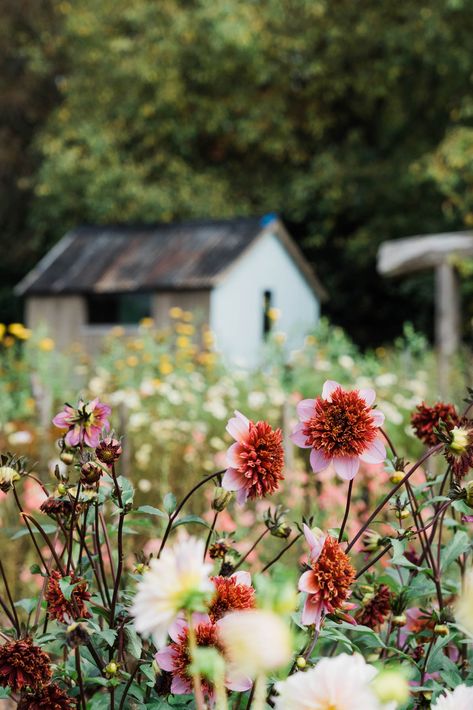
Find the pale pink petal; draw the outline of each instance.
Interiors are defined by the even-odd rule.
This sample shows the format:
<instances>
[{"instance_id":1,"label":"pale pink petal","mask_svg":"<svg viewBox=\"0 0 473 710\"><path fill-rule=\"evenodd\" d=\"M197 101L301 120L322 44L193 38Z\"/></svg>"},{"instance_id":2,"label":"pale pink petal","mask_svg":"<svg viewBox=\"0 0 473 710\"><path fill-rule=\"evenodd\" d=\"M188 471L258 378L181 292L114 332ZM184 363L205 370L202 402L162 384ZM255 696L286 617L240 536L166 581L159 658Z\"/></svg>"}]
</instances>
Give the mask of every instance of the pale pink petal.
<instances>
[{"instance_id":1,"label":"pale pink petal","mask_svg":"<svg viewBox=\"0 0 473 710\"><path fill-rule=\"evenodd\" d=\"M376 393L373 389L369 388L363 389L363 388L357 391L361 399L363 399L368 407L371 407L374 402L376 397Z\"/></svg>"},{"instance_id":2,"label":"pale pink petal","mask_svg":"<svg viewBox=\"0 0 473 710\"><path fill-rule=\"evenodd\" d=\"M305 523L303 529L305 538L310 550L310 559L314 562L317 560L325 544L326 537L321 530L317 536Z\"/></svg>"},{"instance_id":3,"label":"pale pink petal","mask_svg":"<svg viewBox=\"0 0 473 710\"><path fill-rule=\"evenodd\" d=\"M61 411L52 419L52 423L58 428L62 429L69 428L70 424L71 413L67 411Z\"/></svg>"},{"instance_id":4,"label":"pale pink petal","mask_svg":"<svg viewBox=\"0 0 473 710\"><path fill-rule=\"evenodd\" d=\"M227 463L230 467L238 468L241 463L240 455L241 449L241 445L239 442L235 442L235 443L231 445L227 451L226 455L226 459Z\"/></svg>"},{"instance_id":5,"label":"pale pink petal","mask_svg":"<svg viewBox=\"0 0 473 710\"><path fill-rule=\"evenodd\" d=\"M326 457L324 453L320 449L318 450L312 449L310 456L310 462L313 473L318 473L326 469L329 465L331 463L331 459Z\"/></svg>"},{"instance_id":6,"label":"pale pink petal","mask_svg":"<svg viewBox=\"0 0 473 710\"><path fill-rule=\"evenodd\" d=\"M226 429L229 434L237 441L246 441L249 433L250 422L243 414L238 411L235 411L235 417L231 418L228 422Z\"/></svg>"},{"instance_id":7,"label":"pale pink petal","mask_svg":"<svg viewBox=\"0 0 473 710\"><path fill-rule=\"evenodd\" d=\"M315 624L316 627L319 628L321 622L323 611L323 602L317 601L313 597L309 595L306 599L304 605L302 613L301 620L304 625L310 625Z\"/></svg>"},{"instance_id":8,"label":"pale pink petal","mask_svg":"<svg viewBox=\"0 0 473 710\"><path fill-rule=\"evenodd\" d=\"M311 444L306 443L307 441L307 436L303 433L304 425L301 423L296 426L296 427L290 437L293 443L302 448L310 448Z\"/></svg>"},{"instance_id":9,"label":"pale pink petal","mask_svg":"<svg viewBox=\"0 0 473 710\"><path fill-rule=\"evenodd\" d=\"M304 399L298 403L296 409L297 409L297 413L299 417L302 421L306 421L311 419L314 415L315 405L315 399Z\"/></svg>"},{"instance_id":10,"label":"pale pink petal","mask_svg":"<svg viewBox=\"0 0 473 710\"><path fill-rule=\"evenodd\" d=\"M167 671L173 671L175 663L175 656L173 648L170 645L163 648L155 654L156 661L161 669Z\"/></svg>"},{"instance_id":11,"label":"pale pink petal","mask_svg":"<svg viewBox=\"0 0 473 710\"><path fill-rule=\"evenodd\" d=\"M345 480L352 480L355 476L359 469L360 462L358 457L334 457L333 462L334 468L339 477Z\"/></svg>"},{"instance_id":12,"label":"pale pink petal","mask_svg":"<svg viewBox=\"0 0 473 710\"><path fill-rule=\"evenodd\" d=\"M186 681L178 676L174 676L172 680L171 687L171 692L175 694L186 694L190 693L192 689L192 685L190 681Z\"/></svg>"},{"instance_id":13,"label":"pale pink petal","mask_svg":"<svg viewBox=\"0 0 473 710\"><path fill-rule=\"evenodd\" d=\"M238 675L238 672L230 670L227 673L225 680L225 686L230 690L238 692L244 692L248 690L252 687L252 681L250 678Z\"/></svg>"},{"instance_id":14,"label":"pale pink petal","mask_svg":"<svg viewBox=\"0 0 473 710\"><path fill-rule=\"evenodd\" d=\"M299 591L305 592L311 594L315 594L319 589L317 583L315 579L313 570L308 570L301 575L298 583L298 587Z\"/></svg>"},{"instance_id":15,"label":"pale pink petal","mask_svg":"<svg viewBox=\"0 0 473 710\"><path fill-rule=\"evenodd\" d=\"M83 435L84 443L88 446L92 448L96 448L100 442L101 434L101 430L96 427L93 427L89 430L85 430Z\"/></svg>"},{"instance_id":16,"label":"pale pink petal","mask_svg":"<svg viewBox=\"0 0 473 710\"><path fill-rule=\"evenodd\" d=\"M380 411L376 409L371 412L372 417L375 427L379 427L383 426L385 419L385 415Z\"/></svg>"},{"instance_id":17,"label":"pale pink petal","mask_svg":"<svg viewBox=\"0 0 473 710\"><path fill-rule=\"evenodd\" d=\"M239 489L236 496L236 500L239 505L241 505L245 504L248 498L249 492L247 488L244 487Z\"/></svg>"},{"instance_id":18,"label":"pale pink petal","mask_svg":"<svg viewBox=\"0 0 473 710\"><path fill-rule=\"evenodd\" d=\"M236 491L241 489L245 484L246 480L243 474L233 468L228 468L225 473L222 479L222 486L225 490L232 491Z\"/></svg>"},{"instance_id":19,"label":"pale pink petal","mask_svg":"<svg viewBox=\"0 0 473 710\"><path fill-rule=\"evenodd\" d=\"M326 400L331 401L331 396L334 391L341 387L336 381L328 380L323 384L322 395L322 399Z\"/></svg>"},{"instance_id":20,"label":"pale pink petal","mask_svg":"<svg viewBox=\"0 0 473 710\"><path fill-rule=\"evenodd\" d=\"M69 446L72 447L79 445L80 441L80 431L81 431L79 426L75 426L74 428L70 429L67 433L64 438L65 443Z\"/></svg>"},{"instance_id":21,"label":"pale pink petal","mask_svg":"<svg viewBox=\"0 0 473 710\"><path fill-rule=\"evenodd\" d=\"M168 633L170 637L173 641L177 643L181 634L184 632L188 625L186 620L182 618L176 618L173 622L169 628Z\"/></svg>"},{"instance_id":22,"label":"pale pink petal","mask_svg":"<svg viewBox=\"0 0 473 710\"><path fill-rule=\"evenodd\" d=\"M193 626L195 627L199 624L209 624L210 622L210 618L208 614L201 612L194 612L192 615Z\"/></svg>"},{"instance_id":23,"label":"pale pink petal","mask_svg":"<svg viewBox=\"0 0 473 710\"><path fill-rule=\"evenodd\" d=\"M371 464L379 464L384 462L386 458L386 450L383 442L376 438L369 446L359 457L363 462Z\"/></svg>"},{"instance_id":24,"label":"pale pink petal","mask_svg":"<svg viewBox=\"0 0 473 710\"><path fill-rule=\"evenodd\" d=\"M251 586L251 574L246 571L237 571L230 576L230 579L235 579L237 584L247 586Z\"/></svg>"}]
</instances>

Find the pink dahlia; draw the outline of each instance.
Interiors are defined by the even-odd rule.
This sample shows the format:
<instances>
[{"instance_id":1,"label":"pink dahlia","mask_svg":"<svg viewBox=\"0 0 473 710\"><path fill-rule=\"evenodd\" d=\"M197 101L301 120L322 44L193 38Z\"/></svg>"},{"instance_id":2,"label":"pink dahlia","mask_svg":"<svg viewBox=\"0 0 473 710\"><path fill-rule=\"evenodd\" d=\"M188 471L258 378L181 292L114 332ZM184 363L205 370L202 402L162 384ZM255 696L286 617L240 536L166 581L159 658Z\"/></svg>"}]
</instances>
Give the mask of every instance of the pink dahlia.
<instances>
[{"instance_id":1,"label":"pink dahlia","mask_svg":"<svg viewBox=\"0 0 473 710\"><path fill-rule=\"evenodd\" d=\"M265 421L254 422L249 420L241 413L236 411L235 416L228 421L227 430L235 440L228 450L227 459L229 466L222 480L222 487L227 490L237 491L237 500L241 505L248 499L261 498L276 491L279 486L279 482L283 480L284 454L282 439L282 433L280 429L275 430Z\"/></svg>"},{"instance_id":2,"label":"pink dahlia","mask_svg":"<svg viewBox=\"0 0 473 710\"><path fill-rule=\"evenodd\" d=\"M70 447L85 445L93 448L97 447L100 441L102 430L109 430L110 426L108 418L111 413L110 407L102 403L97 398L89 402L79 401L76 409L69 404L65 404L64 409L55 416L52 421L54 425L60 429L67 430L64 439L66 445Z\"/></svg>"},{"instance_id":3,"label":"pink dahlia","mask_svg":"<svg viewBox=\"0 0 473 710\"><path fill-rule=\"evenodd\" d=\"M382 463L386 457L385 445L378 439L378 429L384 424L384 414L372 408L376 393L371 389L363 389L346 392L337 382L328 380L324 384L321 397L303 400L296 406L300 421L291 436L292 442L303 448L311 448L310 461L312 469L316 474L325 469L332 463L338 476L346 480L352 480L359 469L360 461L372 464Z\"/></svg>"},{"instance_id":4,"label":"pink dahlia","mask_svg":"<svg viewBox=\"0 0 473 710\"><path fill-rule=\"evenodd\" d=\"M321 531L318 536L304 524L304 534L309 547L309 563L310 569L301 574L298 587L300 591L307 593L302 614L302 623L306 625L315 624L318 629L324 615L340 609L344 606L351 593L350 588L355 579L355 571L348 557L336 539L330 536L325 536Z\"/></svg>"},{"instance_id":5,"label":"pink dahlia","mask_svg":"<svg viewBox=\"0 0 473 710\"><path fill-rule=\"evenodd\" d=\"M170 672L172 676L171 693L176 694L188 694L192 692L192 677L189 670L191 659L189 645L188 623L180 617L174 622L169 630L172 643L159 651L155 656L156 661L161 669ZM193 614L193 621L196 644L198 648L207 647L213 647L223 654L223 647L219 637L218 625L211 622L209 616L204 614ZM243 692L251 688L251 681L247 678L236 677L227 673L225 684L228 689ZM202 679L202 692L211 699L213 695L213 686L208 680Z\"/></svg>"}]
</instances>

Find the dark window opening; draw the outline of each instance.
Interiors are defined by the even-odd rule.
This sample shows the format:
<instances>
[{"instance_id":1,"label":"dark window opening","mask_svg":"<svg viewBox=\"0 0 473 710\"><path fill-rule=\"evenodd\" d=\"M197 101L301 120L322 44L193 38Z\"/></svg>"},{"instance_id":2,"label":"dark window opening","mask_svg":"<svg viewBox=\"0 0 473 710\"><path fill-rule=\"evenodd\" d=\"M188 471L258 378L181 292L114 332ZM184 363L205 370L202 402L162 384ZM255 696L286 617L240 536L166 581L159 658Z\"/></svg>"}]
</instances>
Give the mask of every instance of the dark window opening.
<instances>
[{"instance_id":1,"label":"dark window opening","mask_svg":"<svg viewBox=\"0 0 473 710\"><path fill-rule=\"evenodd\" d=\"M151 294L111 294L101 295L94 294L87 296L88 323L92 325L113 325L117 324L126 325L137 325L143 318L151 316Z\"/></svg>"},{"instance_id":2,"label":"dark window opening","mask_svg":"<svg viewBox=\"0 0 473 710\"><path fill-rule=\"evenodd\" d=\"M263 295L263 336L266 338L270 332L272 325L272 321L270 313L272 306L272 291L266 290Z\"/></svg>"}]
</instances>

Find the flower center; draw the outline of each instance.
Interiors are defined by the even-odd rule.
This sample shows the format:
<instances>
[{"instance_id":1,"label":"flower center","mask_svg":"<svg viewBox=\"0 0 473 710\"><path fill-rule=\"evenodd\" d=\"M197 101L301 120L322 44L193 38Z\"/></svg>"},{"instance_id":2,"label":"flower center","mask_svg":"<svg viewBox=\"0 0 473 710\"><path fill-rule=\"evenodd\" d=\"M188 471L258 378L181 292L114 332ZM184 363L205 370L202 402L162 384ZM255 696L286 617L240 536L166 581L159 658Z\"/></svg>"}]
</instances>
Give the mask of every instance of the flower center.
<instances>
[{"instance_id":1,"label":"flower center","mask_svg":"<svg viewBox=\"0 0 473 710\"><path fill-rule=\"evenodd\" d=\"M375 439L377 434L377 429L370 409L356 391L346 392L339 387L331 394L331 401L324 400L320 397L316 399L314 415L305 425L303 432L307 439L307 444L318 450L322 450L327 457L356 456L362 454Z\"/></svg>"}]
</instances>

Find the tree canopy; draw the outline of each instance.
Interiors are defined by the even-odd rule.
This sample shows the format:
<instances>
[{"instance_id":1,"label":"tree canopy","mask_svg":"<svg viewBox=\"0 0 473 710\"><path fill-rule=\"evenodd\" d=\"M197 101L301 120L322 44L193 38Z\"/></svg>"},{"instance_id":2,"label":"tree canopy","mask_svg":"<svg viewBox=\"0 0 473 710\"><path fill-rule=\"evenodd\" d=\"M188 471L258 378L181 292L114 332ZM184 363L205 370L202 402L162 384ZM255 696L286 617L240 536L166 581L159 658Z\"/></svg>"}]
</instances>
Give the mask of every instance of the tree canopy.
<instances>
[{"instance_id":1,"label":"tree canopy","mask_svg":"<svg viewBox=\"0 0 473 710\"><path fill-rule=\"evenodd\" d=\"M59 95L45 124L34 130L34 196L29 211L29 229L40 251L75 224L85 222L158 221L278 211L297 237L330 293L328 312L362 344L377 343L396 335L406 317L426 328L431 315L431 279L427 274L401 281L384 280L375 274L376 247L385 239L473 224L473 134L471 112L473 1L447 0L383 2L374 0L250 0L65 0L55 4L54 83ZM37 53L43 82L51 75L51 62L41 45Z\"/></svg>"}]
</instances>

